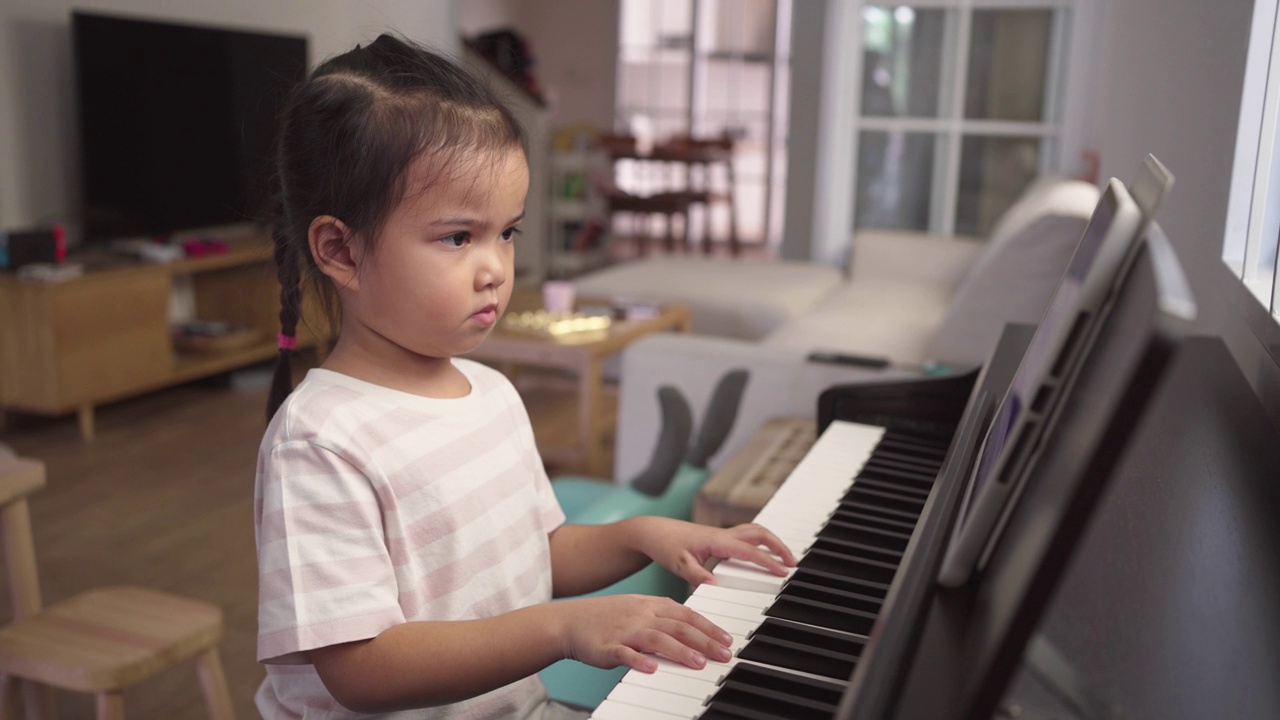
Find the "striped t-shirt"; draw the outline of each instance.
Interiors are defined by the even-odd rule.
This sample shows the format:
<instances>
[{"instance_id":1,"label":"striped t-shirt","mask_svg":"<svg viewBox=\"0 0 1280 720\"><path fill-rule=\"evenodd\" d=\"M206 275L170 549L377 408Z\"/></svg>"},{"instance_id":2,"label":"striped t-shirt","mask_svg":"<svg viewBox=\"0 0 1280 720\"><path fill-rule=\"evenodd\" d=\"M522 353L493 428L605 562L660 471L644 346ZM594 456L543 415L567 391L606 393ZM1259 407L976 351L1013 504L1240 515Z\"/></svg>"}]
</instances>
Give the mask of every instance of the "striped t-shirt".
<instances>
[{"instance_id":1,"label":"striped t-shirt","mask_svg":"<svg viewBox=\"0 0 1280 720\"><path fill-rule=\"evenodd\" d=\"M258 659L266 664L267 676L255 699L265 719L367 717L350 713L332 699L308 659L308 650L373 637L396 624L417 620L457 620L489 617L552 599L548 533L564 521L537 452L527 413L512 385L500 373L472 361L457 359L453 363L470 380L471 393L458 399L432 399L394 390L323 369L311 370L274 416L260 447L255 498L259 575ZM545 702L546 691L535 676L453 706L379 716L390 718L501 718L535 716Z\"/></svg>"}]
</instances>

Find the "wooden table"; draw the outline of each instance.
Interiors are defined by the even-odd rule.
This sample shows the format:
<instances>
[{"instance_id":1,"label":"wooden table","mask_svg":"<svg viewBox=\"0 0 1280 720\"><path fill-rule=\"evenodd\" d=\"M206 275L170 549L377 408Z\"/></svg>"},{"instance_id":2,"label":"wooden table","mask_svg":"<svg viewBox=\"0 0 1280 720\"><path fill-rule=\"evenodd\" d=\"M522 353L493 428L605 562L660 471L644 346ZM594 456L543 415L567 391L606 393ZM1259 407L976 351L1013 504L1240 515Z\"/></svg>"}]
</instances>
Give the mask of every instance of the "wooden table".
<instances>
[{"instance_id":1,"label":"wooden table","mask_svg":"<svg viewBox=\"0 0 1280 720\"><path fill-rule=\"evenodd\" d=\"M540 446L539 450L545 460L566 463L595 477L607 477L612 471L605 464L601 448L608 425L601 408L601 398L603 391L603 366L606 359L620 352L631 343L649 334L664 331L689 332L691 327L690 312L686 305L662 306L656 317L641 319L615 319L607 331L578 337L569 335L556 338L506 329L501 322L480 347L468 354L469 358L502 366L509 376L520 366L527 366L567 370L575 374L579 404L578 441L570 446ZM517 293L508 312L517 312L541 305L532 293ZM578 305L606 304L580 300Z\"/></svg>"}]
</instances>

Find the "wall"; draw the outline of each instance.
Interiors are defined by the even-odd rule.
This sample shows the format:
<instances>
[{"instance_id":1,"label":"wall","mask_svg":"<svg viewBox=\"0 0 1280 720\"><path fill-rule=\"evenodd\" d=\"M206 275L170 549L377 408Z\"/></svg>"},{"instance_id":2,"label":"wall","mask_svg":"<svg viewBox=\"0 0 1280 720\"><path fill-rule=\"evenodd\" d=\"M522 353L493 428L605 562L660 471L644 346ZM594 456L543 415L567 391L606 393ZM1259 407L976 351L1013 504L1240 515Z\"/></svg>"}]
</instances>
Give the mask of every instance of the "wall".
<instances>
[{"instance_id":1,"label":"wall","mask_svg":"<svg viewBox=\"0 0 1280 720\"><path fill-rule=\"evenodd\" d=\"M458 7L458 31L468 37L509 25L527 39L534 57L536 74L548 101L552 125L559 126L584 123L606 130L613 128L619 6L619 0L463 0Z\"/></svg>"},{"instance_id":2,"label":"wall","mask_svg":"<svg viewBox=\"0 0 1280 720\"><path fill-rule=\"evenodd\" d=\"M450 53L457 53L453 3L410 0L271 0L193 0L181 3L165 0L6 0L0 4L0 227L20 227L57 220L67 222L73 228L79 202L78 147L71 63L69 16L72 8L131 16L307 35L313 63L391 30Z\"/></svg>"},{"instance_id":3,"label":"wall","mask_svg":"<svg viewBox=\"0 0 1280 720\"><path fill-rule=\"evenodd\" d=\"M1104 72L1099 96L1101 177L1131 178L1144 154L1151 152L1161 159L1176 176L1176 183L1157 218L1179 253L1202 310L1201 328L1219 329L1224 311L1219 293L1212 291L1219 268L1252 7L1252 0L1111 0L1105 9Z\"/></svg>"}]
</instances>

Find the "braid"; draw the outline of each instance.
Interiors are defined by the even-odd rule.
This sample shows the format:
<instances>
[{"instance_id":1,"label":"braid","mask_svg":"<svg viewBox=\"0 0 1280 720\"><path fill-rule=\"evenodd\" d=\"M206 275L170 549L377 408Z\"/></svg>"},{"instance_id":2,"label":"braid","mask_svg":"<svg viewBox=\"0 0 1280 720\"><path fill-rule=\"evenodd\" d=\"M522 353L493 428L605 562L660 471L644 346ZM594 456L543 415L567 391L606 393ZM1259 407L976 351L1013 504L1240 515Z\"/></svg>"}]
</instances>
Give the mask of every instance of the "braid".
<instances>
[{"instance_id":1,"label":"braid","mask_svg":"<svg viewBox=\"0 0 1280 720\"><path fill-rule=\"evenodd\" d=\"M296 338L297 325L300 316L301 293L299 264L284 222L278 222L273 229L274 256L280 287L280 346L268 399L267 414L268 423L293 389L292 372L293 343Z\"/></svg>"}]
</instances>

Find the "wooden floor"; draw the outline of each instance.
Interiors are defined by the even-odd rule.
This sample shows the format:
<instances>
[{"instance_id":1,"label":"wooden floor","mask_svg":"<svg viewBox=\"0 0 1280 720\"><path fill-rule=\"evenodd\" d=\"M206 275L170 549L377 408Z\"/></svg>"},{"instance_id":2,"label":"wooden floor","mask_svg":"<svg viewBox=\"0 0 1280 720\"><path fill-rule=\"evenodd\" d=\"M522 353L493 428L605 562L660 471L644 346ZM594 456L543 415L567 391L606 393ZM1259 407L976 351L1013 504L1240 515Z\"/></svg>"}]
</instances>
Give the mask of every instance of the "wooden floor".
<instances>
[{"instance_id":1,"label":"wooden floor","mask_svg":"<svg viewBox=\"0 0 1280 720\"><path fill-rule=\"evenodd\" d=\"M79 438L75 419L11 418L0 439L21 454L47 462L49 486L32 498L32 516L45 603L55 602L92 587L115 584L138 584L204 599L223 608L227 630L220 650L239 719L259 717L251 699L265 673L255 659L257 588L252 511L256 451L264 428L265 387L237 389L227 382L205 382L183 386L103 407L97 414L97 440L86 445ZM180 720L206 718L194 667L184 665L126 693L125 705L128 718ZM540 442L560 441L574 431L575 397L550 390L523 391ZM62 719L93 718L92 705L85 696L59 693L59 708ZM7 598L0 598L1 617L8 617Z\"/></svg>"}]
</instances>

